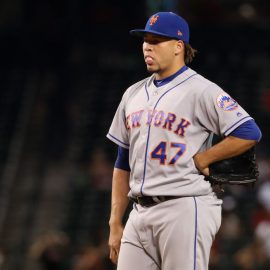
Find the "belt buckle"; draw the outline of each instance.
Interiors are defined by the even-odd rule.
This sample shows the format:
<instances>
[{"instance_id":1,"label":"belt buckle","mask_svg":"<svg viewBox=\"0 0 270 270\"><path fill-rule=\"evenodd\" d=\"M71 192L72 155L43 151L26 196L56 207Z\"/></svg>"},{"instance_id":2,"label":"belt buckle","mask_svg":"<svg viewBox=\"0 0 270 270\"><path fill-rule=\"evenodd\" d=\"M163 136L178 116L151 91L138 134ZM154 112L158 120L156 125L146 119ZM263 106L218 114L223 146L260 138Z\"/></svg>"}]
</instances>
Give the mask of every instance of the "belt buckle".
<instances>
[{"instance_id":1,"label":"belt buckle","mask_svg":"<svg viewBox=\"0 0 270 270\"><path fill-rule=\"evenodd\" d=\"M136 203L144 207L148 207L152 205L153 205L154 201L153 203L146 203L144 200L145 197L140 196L136 196L134 200L135 202Z\"/></svg>"},{"instance_id":2,"label":"belt buckle","mask_svg":"<svg viewBox=\"0 0 270 270\"><path fill-rule=\"evenodd\" d=\"M136 197L137 200L140 205L147 207L153 206L162 202L165 201L165 197L163 196L155 196L139 197L140 196Z\"/></svg>"},{"instance_id":3,"label":"belt buckle","mask_svg":"<svg viewBox=\"0 0 270 270\"><path fill-rule=\"evenodd\" d=\"M131 201L137 204L139 204L138 196L134 196L136 197L131 197Z\"/></svg>"},{"instance_id":4,"label":"belt buckle","mask_svg":"<svg viewBox=\"0 0 270 270\"><path fill-rule=\"evenodd\" d=\"M165 202L167 200L166 196L154 196L152 197L155 202L158 203Z\"/></svg>"},{"instance_id":5,"label":"belt buckle","mask_svg":"<svg viewBox=\"0 0 270 270\"><path fill-rule=\"evenodd\" d=\"M160 203L164 201L164 200L163 196L152 196L152 200L156 203Z\"/></svg>"},{"instance_id":6,"label":"belt buckle","mask_svg":"<svg viewBox=\"0 0 270 270\"><path fill-rule=\"evenodd\" d=\"M135 200L136 202L137 203L141 205L142 205L142 201L139 199L143 197L139 196L136 196Z\"/></svg>"},{"instance_id":7,"label":"belt buckle","mask_svg":"<svg viewBox=\"0 0 270 270\"><path fill-rule=\"evenodd\" d=\"M134 202L141 205L141 206L148 207L158 204L162 202L166 201L166 197L164 196L148 196L144 197L140 196L136 196L133 200Z\"/></svg>"}]
</instances>

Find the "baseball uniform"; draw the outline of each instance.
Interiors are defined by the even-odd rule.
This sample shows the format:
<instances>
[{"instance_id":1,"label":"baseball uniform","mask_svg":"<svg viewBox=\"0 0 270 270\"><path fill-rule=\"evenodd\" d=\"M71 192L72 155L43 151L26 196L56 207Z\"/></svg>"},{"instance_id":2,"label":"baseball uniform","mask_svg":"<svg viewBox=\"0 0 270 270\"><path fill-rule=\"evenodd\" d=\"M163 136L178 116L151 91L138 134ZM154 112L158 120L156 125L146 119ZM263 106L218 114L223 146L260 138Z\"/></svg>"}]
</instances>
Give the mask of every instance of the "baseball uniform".
<instances>
[{"instance_id":1,"label":"baseball uniform","mask_svg":"<svg viewBox=\"0 0 270 270\"><path fill-rule=\"evenodd\" d=\"M129 198L136 198L142 196L176 196L177 198L160 203L151 207L144 207L136 203L125 227L118 265L118 270L153 269L191 269L204 270L208 268L208 261L211 245L221 223L221 201L215 195L209 182L204 180L204 176L197 169L192 158L195 154L207 148L209 138L211 133L226 136L243 123L251 119L249 115L237 102L218 86L197 73L190 68L184 68L179 75L164 85L156 86L153 75L129 87L124 94L116 112L107 137L118 145L129 150L129 161L131 172L129 181L130 187ZM167 244L169 238L174 240Z\"/></svg>"}]
</instances>

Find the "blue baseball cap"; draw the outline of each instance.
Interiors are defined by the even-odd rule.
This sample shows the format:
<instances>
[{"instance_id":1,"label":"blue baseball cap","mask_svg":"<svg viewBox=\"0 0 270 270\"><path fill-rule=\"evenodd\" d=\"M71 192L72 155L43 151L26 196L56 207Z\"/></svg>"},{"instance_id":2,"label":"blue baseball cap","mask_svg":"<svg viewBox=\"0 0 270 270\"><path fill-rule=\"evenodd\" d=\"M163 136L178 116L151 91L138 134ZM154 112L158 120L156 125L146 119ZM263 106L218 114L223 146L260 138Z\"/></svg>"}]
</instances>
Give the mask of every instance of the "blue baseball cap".
<instances>
[{"instance_id":1,"label":"blue baseball cap","mask_svg":"<svg viewBox=\"0 0 270 270\"><path fill-rule=\"evenodd\" d=\"M180 40L184 41L185 43L189 43L189 28L188 24L185 19L178 15L172 12L158 12L150 17L147 22L145 26L145 29L135 29L130 31L130 34L140 36L144 36L144 34L149 33L161 36L168 37L173 39Z\"/></svg>"}]
</instances>

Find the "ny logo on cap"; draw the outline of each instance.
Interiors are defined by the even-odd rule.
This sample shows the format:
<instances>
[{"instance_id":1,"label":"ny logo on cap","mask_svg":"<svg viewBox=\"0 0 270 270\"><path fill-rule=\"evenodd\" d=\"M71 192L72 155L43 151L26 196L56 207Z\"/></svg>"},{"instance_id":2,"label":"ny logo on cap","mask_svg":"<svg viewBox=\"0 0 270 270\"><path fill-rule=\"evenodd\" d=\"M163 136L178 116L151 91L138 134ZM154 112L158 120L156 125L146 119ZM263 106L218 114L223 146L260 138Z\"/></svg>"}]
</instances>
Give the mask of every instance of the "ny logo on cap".
<instances>
[{"instance_id":1,"label":"ny logo on cap","mask_svg":"<svg viewBox=\"0 0 270 270\"><path fill-rule=\"evenodd\" d=\"M150 19L150 23L148 24L153 25L156 23L156 22L159 16L160 15L153 15Z\"/></svg>"}]
</instances>

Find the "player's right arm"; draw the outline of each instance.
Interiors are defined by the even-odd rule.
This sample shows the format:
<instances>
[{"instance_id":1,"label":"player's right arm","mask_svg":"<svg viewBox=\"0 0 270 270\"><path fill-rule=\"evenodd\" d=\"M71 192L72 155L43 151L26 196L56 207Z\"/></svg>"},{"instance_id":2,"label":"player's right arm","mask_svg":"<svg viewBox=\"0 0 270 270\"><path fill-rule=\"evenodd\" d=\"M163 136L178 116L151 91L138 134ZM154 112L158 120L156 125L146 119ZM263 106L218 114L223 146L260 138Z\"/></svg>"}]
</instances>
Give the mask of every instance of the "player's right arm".
<instances>
[{"instance_id":1,"label":"player's right arm","mask_svg":"<svg viewBox=\"0 0 270 270\"><path fill-rule=\"evenodd\" d=\"M119 168L114 168L113 175L112 184L111 211L109 223L110 229L109 243L110 253L110 258L112 262L116 264L119 255L120 245L124 227L122 221L123 217L128 205L129 201L128 197L129 187L129 178L130 172Z\"/></svg>"}]
</instances>

